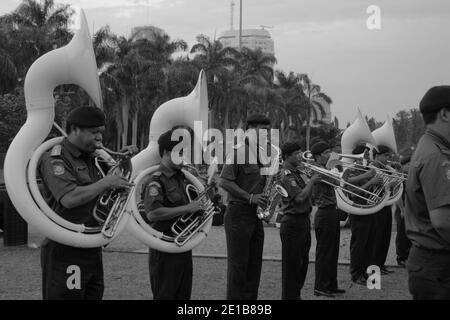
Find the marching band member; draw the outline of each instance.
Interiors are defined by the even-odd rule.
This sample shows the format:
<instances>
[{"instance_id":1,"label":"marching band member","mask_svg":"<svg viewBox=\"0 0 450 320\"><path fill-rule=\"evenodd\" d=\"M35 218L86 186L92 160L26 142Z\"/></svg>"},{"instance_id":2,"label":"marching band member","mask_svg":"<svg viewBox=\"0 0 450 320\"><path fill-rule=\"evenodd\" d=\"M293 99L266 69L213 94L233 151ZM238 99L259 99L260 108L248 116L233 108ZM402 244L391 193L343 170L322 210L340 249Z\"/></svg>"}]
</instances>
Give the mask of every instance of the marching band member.
<instances>
[{"instance_id":1,"label":"marching band member","mask_svg":"<svg viewBox=\"0 0 450 320\"><path fill-rule=\"evenodd\" d=\"M374 214L375 220L375 234L373 256L372 264L379 266L381 273L385 275L394 272L385 266L386 259L388 254L391 237L392 227L392 213L391 206L384 206L381 210ZM373 149L374 159L373 165L381 169L386 169L387 162L390 156L391 150L385 146L381 145L377 147L378 151Z\"/></svg>"},{"instance_id":2,"label":"marching band member","mask_svg":"<svg viewBox=\"0 0 450 320\"><path fill-rule=\"evenodd\" d=\"M222 169L220 185L228 194L228 204L224 218L225 231L227 244L228 263L227 278L227 288L226 299L237 300L243 299L250 300L257 300L261 272L264 237L264 231L262 221L257 216L257 206L265 207L267 199L263 192L267 176L261 175L262 164L260 163L258 153L250 147L247 138L245 142L235 147L234 162L225 164ZM270 130L270 120L262 115L252 115L247 118L247 129L264 130ZM236 153L240 150L244 150L246 157L244 164L237 163ZM258 164L252 164L248 161L251 151L257 160Z\"/></svg>"},{"instance_id":3,"label":"marching band member","mask_svg":"<svg viewBox=\"0 0 450 320\"><path fill-rule=\"evenodd\" d=\"M280 234L282 245L282 300L301 300L301 290L304 284L308 268L309 260L309 252L311 245L311 235L310 231L311 225L310 218L310 214L312 210L311 199L312 188L315 183L319 181L320 176L316 174L306 183L295 168L301 165L301 155L300 144L296 142L287 142L281 146L283 161L283 167L281 171L281 185L288 191L288 198L282 198L282 207L283 215L281 219Z\"/></svg>"},{"instance_id":4,"label":"marching band member","mask_svg":"<svg viewBox=\"0 0 450 320\"><path fill-rule=\"evenodd\" d=\"M317 242L316 249L315 278L314 295L332 297L336 294L344 293L346 291L338 288L337 275L340 238L340 222L336 208L336 198L334 188L328 184L320 182L313 186L313 200L318 209L315 215L314 222L314 226ZM321 141L314 144L311 148L311 152L316 162L319 167L325 168L330 156L331 148L325 141Z\"/></svg>"},{"instance_id":5,"label":"marching band member","mask_svg":"<svg viewBox=\"0 0 450 320\"><path fill-rule=\"evenodd\" d=\"M172 160L171 154L173 149L179 142L171 140L173 130L169 130L161 135L158 140L159 149L159 153L161 157L160 167L151 177L146 184L143 191L144 197L144 204L146 216L154 229L167 234L171 234L171 227L178 217L190 212L196 212L201 209L199 201L190 202L185 191L187 182L181 170L182 164L177 165ZM191 296L193 271L192 250L180 253L167 253L155 249L149 248L149 269L151 286L154 300L189 300Z\"/></svg>"},{"instance_id":6,"label":"marching band member","mask_svg":"<svg viewBox=\"0 0 450 320\"><path fill-rule=\"evenodd\" d=\"M354 283L365 286L367 282L367 268L371 263L374 248L375 228L375 218L373 214L365 215L358 215L350 214L351 239L350 246L350 267L351 279ZM361 170L354 168L350 168L345 170L342 178L346 181L368 191L375 186L383 183L382 178L377 177L374 168L361 174ZM360 154L369 150L366 146L358 146L353 150L352 154ZM357 197L352 197L355 202L365 201ZM359 190L351 190L356 193L361 194ZM361 160L356 160L357 163L362 164Z\"/></svg>"},{"instance_id":7,"label":"marching band member","mask_svg":"<svg viewBox=\"0 0 450 320\"><path fill-rule=\"evenodd\" d=\"M420 110L427 128L419 142L411 160L406 187L406 204L405 219L407 236L412 241L412 245L407 262L407 267L409 278L409 290L414 299L450 299L450 86L437 86L428 90L420 102Z\"/></svg>"},{"instance_id":8,"label":"marching band member","mask_svg":"<svg viewBox=\"0 0 450 320\"><path fill-rule=\"evenodd\" d=\"M93 154L98 143L102 141L102 136L105 129L105 116L100 109L93 107L80 107L69 113L67 120L68 137L50 151L44 154L39 165L39 171L43 184L43 197L54 211L65 219L73 223L96 227L97 223L93 217L92 212L98 196L108 189L124 188L132 186L124 178L114 175L108 175L101 179L100 173L95 166ZM45 239L41 246L42 285L43 299L99 299L103 298L104 286L102 256L102 248L77 248L61 244L49 239ZM79 286L74 279L74 286L69 288L68 283L71 275L79 278Z\"/></svg>"}]
</instances>

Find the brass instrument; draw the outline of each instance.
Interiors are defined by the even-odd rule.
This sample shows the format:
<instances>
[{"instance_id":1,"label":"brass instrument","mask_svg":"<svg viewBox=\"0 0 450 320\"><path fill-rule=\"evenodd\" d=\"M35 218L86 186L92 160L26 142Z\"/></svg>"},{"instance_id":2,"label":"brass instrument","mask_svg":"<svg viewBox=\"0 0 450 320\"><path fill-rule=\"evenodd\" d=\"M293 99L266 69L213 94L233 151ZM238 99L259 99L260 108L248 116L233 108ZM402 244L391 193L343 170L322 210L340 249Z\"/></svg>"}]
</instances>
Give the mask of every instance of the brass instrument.
<instances>
[{"instance_id":1,"label":"brass instrument","mask_svg":"<svg viewBox=\"0 0 450 320\"><path fill-rule=\"evenodd\" d=\"M333 170L328 170L324 168L314 165L307 162L315 161L310 157L311 153L310 151L307 151L302 154L303 160L306 160L302 164L300 171L310 178L314 173L316 173L324 177L321 181L322 182L351 195L365 201L370 205L375 205L383 201L383 196L378 193L371 192L360 187L350 183L344 180L339 173ZM363 155L346 155L346 157L351 158L351 157L359 159ZM348 186L361 193L361 194L352 191L344 188ZM344 162L340 163L344 166L351 166ZM334 180L334 183L330 182Z\"/></svg>"},{"instance_id":2,"label":"brass instrument","mask_svg":"<svg viewBox=\"0 0 450 320\"><path fill-rule=\"evenodd\" d=\"M131 190L128 188L122 188L120 189L108 190L99 196L93 208L93 215L96 221L103 225L101 232L107 238L112 238L115 234L119 223L126 210ZM111 158L106 160L96 157L95 162L96 166L104 177L109 174L114 174L122 176L125 179L130 182L131 180L132 167L131 160L132 153L130 152L121 153L112 151L100 144L96 147L105 151L111 155L117 156L119 160L115 161ZM100 164L100 161L106 162L106 164L110 167L106 175Z\"/></svg>"},{"instance_id":3,"label":"brass instrument","mask_svg":"<svg viewBox=\"0 0 450 320\"><path fill-rule=\"evenodd\" d=\"M208 175L209 175L208 181L205 189L201 192L192 184L188 184L185 191L188 197L189 201L200 201L201 210L193 213L188 213L181 216L174 222L171 228L174 235L173 242L178 246L182 247L211 219L216 212L216 209L212 201L213 195L213 189L215 184L212 180L214 174L217 170L217 166L214 162L210 168ZM195 172L198 177L200 177L200 173L195 167L184 162L182 166Z\"/></svg>"},{"instance_id":4,"label":"brass instrument","mask_svg":"<svg viewBox=\"0 0 450 320\"><path fill-rule=\"evenodd\" d=\"M269 222L275 212L276 208L281 200L282 197L288 197L288 193L279 183L278 167L281 162L281 153L279 149L275 148L278 154L277 156L273 158L272 164L270 170L270 174L266 180L263 192L267 199L267 203L265 207L257 206L257 215L259 219Z\"/></svg>"}]
</instances>

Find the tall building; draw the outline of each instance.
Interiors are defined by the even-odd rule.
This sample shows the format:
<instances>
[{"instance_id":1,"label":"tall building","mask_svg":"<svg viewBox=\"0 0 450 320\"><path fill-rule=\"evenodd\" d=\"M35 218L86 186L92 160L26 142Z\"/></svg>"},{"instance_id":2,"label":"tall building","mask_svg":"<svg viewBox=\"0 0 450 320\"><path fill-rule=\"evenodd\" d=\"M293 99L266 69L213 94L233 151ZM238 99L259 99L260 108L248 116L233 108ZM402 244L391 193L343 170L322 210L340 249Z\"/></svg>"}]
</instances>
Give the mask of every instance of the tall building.
<instances>
[{"instance_id":1,"label":"tall building","mask_svg":"<svg viewBox=\"0 0 450 320\"><path fill-rule=\"evenodd\" d=\"M146 39L149 41L153 41L157 35L161 35L165 33L163 29L158 28L154 26L148 25L150 26L144 26L134 27L131 32L130 37L133 40Z\"/></svg>"},{"instance_id":2,"label":"tall building","mask_svg":"<svg viewBox=\"0 0 450 320\"><path fill-rule=\"evenodd\" d=\"M262 52L270 54L275 55L274 48L274 43L269 32L263 28L261 29L242 29L242 46L247 47L253 50L261 48ZM228 47L239 48L239 30L227 30L220 35L218 39L223 45L224 47Z\"/></svg>"}]
</instances>

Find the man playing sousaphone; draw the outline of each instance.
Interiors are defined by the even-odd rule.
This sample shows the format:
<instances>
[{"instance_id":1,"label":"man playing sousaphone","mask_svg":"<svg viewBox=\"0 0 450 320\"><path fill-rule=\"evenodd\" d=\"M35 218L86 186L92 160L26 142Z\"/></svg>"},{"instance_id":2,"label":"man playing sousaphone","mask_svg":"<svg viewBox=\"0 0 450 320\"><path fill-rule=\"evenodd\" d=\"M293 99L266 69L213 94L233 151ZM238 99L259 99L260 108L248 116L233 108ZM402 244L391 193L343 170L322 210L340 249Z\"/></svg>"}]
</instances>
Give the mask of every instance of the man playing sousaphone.
<instances>
[{"instance_id":1,"label":"man playing sousaphone","mask_svg":"<svg viewBox=\"0 0 450 320\"><path fill-rule=\"evenodd\" d=\"M59 215L70 222L87 226L94 226L98 225L93 216L93 209L98 196L109 189L127 188L132 185L125 179L117 175L111 174L101 178L100 171L95 167L94 153L102 138L105 127L105 115L100 109L93 107L79 107L71 112L68 116L66 125L68 136L58 145L42 156L39 167L39 172L42 179L43 187L42 193L50 207ZM41 246L42 286L43 299L102 299L104 288L102 254L102 248L77 248L61 244L45 238ZM74 281L73 287L68 287L68 279L72 274L79 277L79 281ZM132 146L129 151L136 151Z\"/></svg>"},{"instance_id":2,"label":"man playing sousaphone","mask_svg":"<svg viewBox=\"0 0 450 320\"><path fill-rule=\"evenodd\" d=\"M392 270L388 270L385 265L391 239L392 223L392 217L391 206L384 206L381 210L374 214L375 220L375 237L372 264L379 266L381 273L385 275L393 272ZM386 146L380 145L377 147L378 151L373 149L374 160L372 163L373 166L384 170L387 168L388 160L391 154L391 150Z\"/></svg>"},{"instance_id":3,"label":"man playing sousaphone","mask_svg":"<svg viewBox=\"0 0 450 320\"><path fill-rule=\"evenodd\" d=\"M195 200L190 203L186 190L187 182L181 170L183 163L175 164L172 159L172 150L180 142L172 140L173 129L161 134L158 140L159 152L161 159L159 170L154 172L143 189L145 213L147 219L153 228L167 235L172 236L172 226L179 217L187 213L193 213L201 210L200 202ZM192 250L179 253L169 253L149 248L149 269L151 286L154 300L189 300L191 296L193 271Z\"/></svg>"},{"instance_id":4,"label":"man playing sousaphone","mask_svg":"<svg viewBox=\"0 0 450 320\"><path fill-rule=\"evenodd\" d=\"M375 218L373 214L363 215L350 214L351 237L350 248L350 270L352 282L357 284L366 286L367 282L367 267L371 265L374 247L375 231ZM383 185L383 179L377 176L374 169L368 170L352 167L345 170L342 178L347 182L369 191L374 189L378 185ZM369 148L363 144L353 149L352 154L357 155L368 152ZM368 196L364 191L348 186L351 191L362 196ZM356 196L350 196L355 203L361 203L366 201ZM357 165L362 165L362 160L357 159L356 162Z\"/></svg>"}]
</instances>

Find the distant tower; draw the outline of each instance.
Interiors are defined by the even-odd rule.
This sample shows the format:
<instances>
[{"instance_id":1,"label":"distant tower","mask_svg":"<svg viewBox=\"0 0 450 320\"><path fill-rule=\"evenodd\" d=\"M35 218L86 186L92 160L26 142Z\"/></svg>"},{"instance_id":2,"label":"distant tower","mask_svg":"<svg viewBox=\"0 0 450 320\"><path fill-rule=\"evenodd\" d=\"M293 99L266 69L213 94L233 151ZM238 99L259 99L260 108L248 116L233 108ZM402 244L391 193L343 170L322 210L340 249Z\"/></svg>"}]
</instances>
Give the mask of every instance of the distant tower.
<instances>
[{"instance_id":1,"label":"distant tower","mask_svg":"<svg viewBox=\"0 0 450 320\"><path fill-rule=\"evenodd\" d=\"M233 22L234 14L234 8L235 4L233 0L231 0L230 5L230 30L234 30L234 20Z\"/></svg>"}]
</instances>

